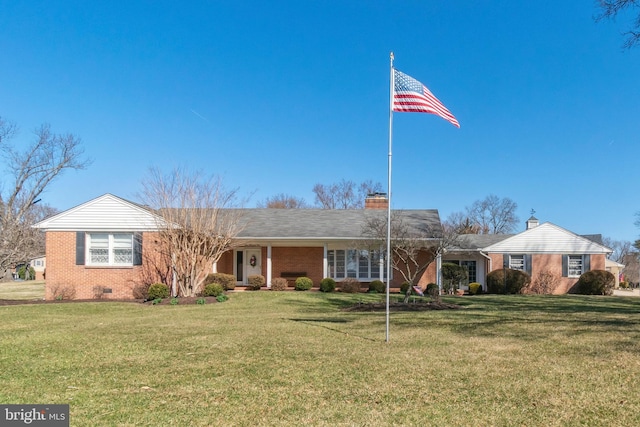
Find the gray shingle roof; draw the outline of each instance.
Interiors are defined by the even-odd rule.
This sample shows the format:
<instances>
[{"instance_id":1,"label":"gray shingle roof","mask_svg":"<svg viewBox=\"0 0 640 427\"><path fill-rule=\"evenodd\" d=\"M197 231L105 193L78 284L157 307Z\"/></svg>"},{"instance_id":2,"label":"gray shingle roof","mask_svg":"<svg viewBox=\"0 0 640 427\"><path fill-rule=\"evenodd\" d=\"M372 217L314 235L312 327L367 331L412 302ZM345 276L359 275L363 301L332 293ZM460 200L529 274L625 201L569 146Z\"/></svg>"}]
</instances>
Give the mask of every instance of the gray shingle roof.
<instances>
[{"instance_id":1,"label":"gray shingle roof","mask_svg":"<svg viewBox=\"0 0 640 427\"><path fill-rule=\"evenodd\" d=\"M249 239L355 239L362 238L363 230L368 218L375 217L386 218L387 210L336 210L314 209L275 209L264 208L260 209L243 209L241 219L244 226L238 237ZM432 231L430 237L435 238L441 236L441 225L438 210L431 210L399 210L394 212L402 217L404 222L417 230L423 230L427 228Z\"/></svg>"},{"instance_id":2,"label":"gray shingle roof","mask_svg":"<svg viewBox=\"0 0 640 427\"><path fill-rule=\"evenodd\" d=\"M478 250L501 241L513 236L513 234L464 234L457 237L451 249L455 251L466 250Z\"/></svg>"}]
</instances>

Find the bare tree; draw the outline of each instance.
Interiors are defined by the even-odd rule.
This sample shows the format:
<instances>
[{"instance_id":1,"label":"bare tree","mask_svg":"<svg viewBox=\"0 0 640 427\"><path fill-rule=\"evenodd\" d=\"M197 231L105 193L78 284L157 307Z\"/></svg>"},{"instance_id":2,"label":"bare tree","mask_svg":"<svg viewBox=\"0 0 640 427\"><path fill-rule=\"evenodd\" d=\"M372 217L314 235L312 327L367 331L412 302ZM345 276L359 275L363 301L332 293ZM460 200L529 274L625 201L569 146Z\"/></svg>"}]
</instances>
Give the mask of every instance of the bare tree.
<instances>
[{"instance_id":1,"label":"bare tree","mask_svg":"<svg viewBox=\"0 0 640 427\"><path fill-rule=\"evenodd\" d=\"M619 263L623 263L625 256L631 252L633 247L632 243L629 241L621 241L610 239L612 238L604 237L602 238L603 244L614 251L608 255L608 258L614 261Z\"/></svg>"},{"instance_id":2,"label":"bare tree","mask_svg":"<svg viewBox=\"0 0 640 427\"><path fill-rule=\"evenodd\" d=\"M218 261L224 253L238 245L237 236L241 229L241 209L232 209L236 200L237 190L225 191L220 179L213 177L204 180L199 173L190 174L178 168L165 175L157 169L151 169L148 177L142 183L143 189L141 197L144 203L155 209L160 218L158 222L160 244L165 252L163 255L170 260L174 279L172 294L182 296L196 296L201 289L204 279L209 272L213 263Z\"/></svg>"},{"instance_id":3,"label":"bare tree","mask_svg":"<svg viewBox=\"0 0 640 427\"><path fill-rule=\"evenodd\" d=\"M458 234L480 234L480 226L471 220L468 215L462 212L452 212L443 223L443 227L451 232Z\"/></svg>"},{"instance_id":4,"label":"bare tree","mask_svg":"<svg viewBox=\"0 0 640 427\"><path fill-rule=\"evenodd\" d=\"M68 169L82 170L91 162L84 157L84 151L81 145L81 140L72 134L56 134L51 131L50 126L46 124L35 130L35 141L24 149L16 148L8 143L17 135L17 126L13 123L0 118L0 153L8 165L8 181L3 183L4 191L0 191L0 271L5 272L14 264L26 261L34 256L41 255L44 248L43 237L40 231L31 229L31 225L53 213L53 209L45 205L36 205L40 200L40 196L56 177Z\"/></svg>"},{"instance_id":5,"label":"bare tree","mask_svg":"<svg viewBox=\"0 0 640 427\"><path fill-rule=\"evenodd\" d=\"M515 228L518 222L518 218L515 213L517 208L517 204L509 198L503 198L501 199L497 196L492 194L481 200L475 201L471 206L466 208L467 217L478 229L478 234L506 234L512 232Z\"/></svg>"},{"instance_id":6,"label":"bare tree","mask_svg":"<svg viewBox=\"0 0 640 427\"><path fill-rule=\"evenodd\" d=\"M623 33L627 37L623 45L626 48L631 48L639 44L640 44L640 11L636 9L640 8L640 0L598 0L597 2L602 10L601 14L596 18L597 20L608 19L614 19L620 14L626 11L630 12L634 8L636 14L632 22L632 29Z\"/></svg>"},{"instance_id":7,"label":"bare tree","mask_svg":"<svg viewBox=\"0 0 640 427\"><path fill-rule=\"evenodd\" d=\"M308 206L304 199L286 194L281 193L274 196L266 198L265 200L257 203L257 208L266 208L289 209L296 209L307 208Z\"/></svg>"},{"instance_id":8,"label":"bare tree","mask_svg":"<svg viewBox=\"0 0 640 427\"><path fill-rule=\"evenodd\" d=\"M349 180L343 179L339 182L327 185L321 184L316 184L312 190L314 192L316 204L323 209L359 209L363 208L365 199L367 195L382 191L382 185L379 183L373 183L370 179L359 184Z\"/></svg>"},{"instance_id":9,"label":"bare tree","mask_svg":"<svg viewBox=\"0 0 640 427\"><path fill-rule=\"evenodd\" d=\"M394 211L391 215L391 267L403 277L404 281L410 284L404 299L405 304L409 301L413 286L417 285L423 274L432 262L452 244L452 236L443 234L441 229L435 229L424 222L417 226L408 222L401 213ZM384 214L368 217L363 228L363 235L368 238L366 245L372 248L386 247L387 233L387 218Z\"/></svg>"},{"instance_id":10,"label":"bare tree","mask_svg":"<svg viewBox=\"0 0 640 427\"><path fill-rule=\"evenodd\" d=\"M560 277L555 273L550 270L545 268L539 271L530 283L523 289L523 293L530 294L552 294L555 289L557 288L560 283Z\"/></svg>"}]
</instances>

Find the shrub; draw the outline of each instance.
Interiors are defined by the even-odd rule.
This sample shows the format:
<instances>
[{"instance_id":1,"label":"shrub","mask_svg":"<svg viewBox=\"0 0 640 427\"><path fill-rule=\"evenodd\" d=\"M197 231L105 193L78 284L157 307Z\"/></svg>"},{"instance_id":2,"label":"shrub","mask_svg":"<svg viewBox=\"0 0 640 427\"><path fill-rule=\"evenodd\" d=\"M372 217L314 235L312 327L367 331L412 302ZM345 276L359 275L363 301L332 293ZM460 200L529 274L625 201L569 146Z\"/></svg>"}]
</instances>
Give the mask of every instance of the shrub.
<instances>
[{"instance_id":1,"label":"shrub","mask_svg":"<svg viewBox=\"0 0 640 427\"><path fill-rule=\"evenodd\" d=\"M18 276L20 279L27 280L34 280L35 278L35 270L33 267L29 267L28 271L25 266L21 266L18 270Z\"/></svg>"},{"instance_id":2,"label":"shrub","mask_svg":"<svg viewBox=\"0 0 640 427\"><path fill-rule=\"evenodd\" d=\"M148 294L149 284L139 283L134 286L132 290L132 294L135 300L136 299L140 299L144 300L148 299Z\"/></svg>"},{"instance_id":3,"label":"shrub","mask_svg":"<svg viewBox=\"0 0 640 427\"><path fill-rule=\"evenodd\" d=\"M104 293L105 287L100 285L95 285L97 286L93 286L92 291L94 299L101 299L104 297Z\"/></svg>"},{"instance_id":4,"label":"shrub","mask_svg":"<svg viewBox=\"0 0 640 427\"><path fill-rule=\"evenodd\" d=\"M224 290L222 285L218 283L211 283L207 285L206 285L202 293L202 296L206 297L210 297L211 296L216 297L223 294Z\"/></svg>"},{"instance_id":5,"label":"shrub","mask_svg":"<svg viewBox=\"0 0 640 427\"><path fill-rule=\"evenodd\" d=\"M324 278L320 283L319 291L324 292L332 292L334 291L336 287L336 283L334 279L330 278Z\"/></svg>"},{"instance_id":6,"label":"shrub","mask_svg":"<svg viewBox=\"0 0 640 427\"><path fill-rule=\"evenodd\" d=\"M585 295L612 295L615 282L615 276L610 272L602 270L592 270L581 275L577 283L571 288L570 293L573 293Z\"/></svg>"},{"instance_id":7,"label":"shrub","mask_svg":"<svg viewBox=\"0 0 640 427\"><path fill-rule=\"evenodd\" d=\"M51 294L55 300L70 300L75 299L76 293L75 287L71 285L61 285L58 284L51 286Z\"/></svg>"},{"instance_id":8,"label":"shrub","mask_svg":"<svg viewBox=\"0 0 640 427\"><path fill-rule=\"evenodd\" d=\"M555 289L557 288L560 283L560 278L558 275L547 269L543 269L537 273L535 277L527 287L523 291L523 293L540 294L552 294Z\"/></svg>"},{"instance_id":9,"label":"shrub","mask_svg":"<svg viewBox=\"0 0 640 427\"><path fill-rule=\"evenodd\" d=\"M369 292L372 292L383 293L386 291L386 287L385 283L379 280L373 280L373 281L369 283Z\"/></svg>"},{"instance_id":10,"label":"shrub","mask_svg":"<svg viewBox=\"0 0 640 427\"><path fill-rule=\"evenodd\" d=\"M469 291L470 295L476 295L482 292L482 288L481 284L476 282L473 282L468 285L469 287Z\"/></svg>"},{"instance_id":11,"label":"shrub","mask_svg":"<svg viewBox=\"0 0 640 427\"><path fill-rule=\"evenodd\" d=\"M155 298L154 300L153 298L152 304L155 305L160 304L162 302L162 298Z\"/></svg>"},{"instance_id":12,"label":"shrub","mask_svg":"<svg viewBox=\"0 0 640 427\"><path fill-rule=\"evenodd\" d=\"M298 277L295 281L295 287L294 285L295 290L300 291L305 291L311 289L313 286L313 282L310 278L306 277Z\"/></svg>"},{"instance_id":13,"label":"shrub","mask_svg":"<svg viewBox=\"0 0 640 427\"><path fill-rule=\"evenodd\" d=\"M178 305L179 301L178 298L172 298L170 302L171 305Z\"/></svg>"},{"instance_id":14,"label":"shrub","mask_svg":"<svg viewBox=\"0 0 640 427\"><path fill-rule=\"evenodd\" d=\"M515 294L522 293L523 289L530 283L530 276L523 271L510 269L500 269L490 272L487 276L487 292L497 294ZM506 275L506 293L505 290L505 273Z\"/></svg>"},{"instance_id":15,"label":"shrub","mask_svg":"<svg viewBox=\"0 0 640 427\"><path fill-rule=\"evenodd\" d=\"M196 304L201 305L202 305L206 304L206 300L203 298L199 298L196 300Z\"/></svg>"},{"instance_id":16,"label":"shrub","mask_svg":"<svg viewBox=\"0 0 640 427\"><path fill-rule=\"evenodd\" d=\"M408 282L403 282L400 287L400 293L404 295L406 295L407 292L410 286L410 283Z\"/></svg>"},{"instance_id":17,"label":"shrub","mask_svg":"<svg viewBox=\"0 0 640 427\"><path fill-rule=\"evenodd\" d=\"M231 290L235 289L236 283L236 278L233 274L217 273L209 273L205 278L203 283L206 287L206 285L212 283L218 283L222 285L224 290Z\"/></svg>"},{"instance_id":18,"label":"shrub","mask_svg":"<svg viewBox=\"0 0 640 427\"><path fill-rule=\"evenodd\" d=\"M271 284L271 290L276 291L284 291L288 287L288 283L286 279L279 277L277 278L272 279Z\"/></svg>"},{"instance_id":19,"label":"shrub","mask_svg":"<svg viewBox=\"0 0 640 427\"><path fill-rule=\"evenodd\" d=\"M468 272L466 268L457 264L444 262L441 267L443 282L443 287L447 293L453 293L454 289L458 289L458 285L463 282L465 283L468 279Z\"/></svg>"},{"instance_id":20,"label":"shrub","mask_svg":"<svg viewBox=\"0 0 640 427\"><path fill-rule=\"evenodd\" d=\"M625 281L621 281L619 284L619 287L623 289L628 289L629 287L629 283Z\"/></svg>"},{"instance_id":21,"label":"shrub","mask_svg":"<svg viewBox=\"0 0 640 427\"><path fill-rule=\"evenodd\" d=\"M216 300L219 302L224 302L228 300L228 296L223 294L216 296Z\"/></svg>"},{"instance_id":22,"label":"shrub","mask_svg":"<svg viewBox=\"0 0 640 427\"><path fill-rule=\"evenodd\" d=\"M342 292L349 293L359 293L361 289L361 284L357 279L353 278L347 278L340 282L340 288Z\"/></svg>"},{"instance_id":23,"label":"shrub","mask_svg":"<svg viewBox=\"0 0 640 427\"><path fill-rule=\"evenodd\" d=\"M264 276L260 275L251 275L247 277L248 289L251 290L260 290L262 286L264 286L266 282Z\"/></svg>"},{"instance_id":24,"label":"shrub","mask_svg":"<svg viewBox=\"0 0 640 427\"><path fill-rule=\"evenodd\" d=\"M437 299L438 296L439 298L440 291L439 286L435 283L429 283L426 288L426 293L433 299Z\"/></svg>"},{"instance_id":25,"label":"shrub","mask_svg":"<svg viewBox=\"0 0 640 427\"><path fill-rule=\"evenodd\" d=\"M169 297L169 289L167 285L160 283L155 283L150 286L148 290L148 299L153 300L167 298Z\"/></svg>"}]
</instances>

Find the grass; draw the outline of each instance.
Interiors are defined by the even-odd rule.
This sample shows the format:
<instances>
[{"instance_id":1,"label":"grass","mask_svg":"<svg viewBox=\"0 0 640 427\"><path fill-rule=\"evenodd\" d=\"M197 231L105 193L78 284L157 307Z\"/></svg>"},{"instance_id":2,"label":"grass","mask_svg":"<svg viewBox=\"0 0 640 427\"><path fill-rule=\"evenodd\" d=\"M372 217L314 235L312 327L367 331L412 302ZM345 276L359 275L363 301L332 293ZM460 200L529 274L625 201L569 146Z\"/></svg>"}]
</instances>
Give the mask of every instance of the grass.
<instances>
[{"instance_id":1,"label":"grass","mask_svg":"<svg viewBox=\"0 0 640 427\"><path fill-rule=\"evenodd\" d=\"M0 299L23 300L44 299L45 293L45 281L13 281L11 282L0 282Z\"/></svg>"},{"instance_id":2,"label":"grass","mask_svg":"<svg viewBox=\"0 0 640 427\"><path fill-rule=\"evenodd\" d=\"M90 303L0 306L0 403L69 403L72 425L119 426L191 425L260 426L373 426L388 425L505 426L640 425L640 300L620 297L550 296L486 296L446 299L466 305L460 310L391 313L390 343L385 343L385 313L340 312L340 308L358 301L380 300L380 295L264 291L235 293L223 304L150 306L132 303Z\"/></svg>"}]
</instances>

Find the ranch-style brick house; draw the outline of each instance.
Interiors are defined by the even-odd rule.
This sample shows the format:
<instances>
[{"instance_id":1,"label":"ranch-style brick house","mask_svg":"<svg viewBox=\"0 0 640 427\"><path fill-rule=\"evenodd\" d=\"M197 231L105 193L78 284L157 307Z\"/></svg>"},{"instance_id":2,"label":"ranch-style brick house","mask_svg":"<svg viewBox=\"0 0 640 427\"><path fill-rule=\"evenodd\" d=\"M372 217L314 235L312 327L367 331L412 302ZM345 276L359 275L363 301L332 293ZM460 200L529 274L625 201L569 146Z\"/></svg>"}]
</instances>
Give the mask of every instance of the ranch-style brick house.
<instances>
[{"instance_id":1,"label":"ranch-style brick house","mask_svg":"<svg viewBox=\"0 0 640 427\"><path fill-rule=\"evenodd\" d=\"M601 235L578 235L549 222L541 224L534 216L526 222L526 231L513 235L463 235L456 238L455 246L442 257L442 262L453 262L467 267L469 274L469 282L478 282L485 286L486 274L497 269L507 268L525 271L534 280L541 272L546 271L558 277L558 284L552 293L557 294L567 293L581 275L589 270L605 270L606 256L613 251L603 245Z\"/></svg>"},{"instance_id":2,"label":"ranch-style brick house","mask_svg":"<svg viewBox=\"0 0 640 427\"><path fill-rule=\"evenodd\" d=\"M257 274L263 275L269 288L273 278L282 277L290 280L303 275L312 279L316 287L323 278L330 277L338 281L354 277L364 284L373 280L386 280L386 269L382 257L384 248L364 249L363 229L371 218L386 217L388 202L385 195L377 194L367 198L364 209L342 210L307 209L241 209L242 228L237 237L239 245L223 255L219 261L208 266L211 272L234 274L238 286L247 285L247 277ZM109 298L118 299L132 299L135 285L151 281L158 251L157 236L159 217L149 208L110 194L105 194L33 225L46 232L46 299L53 299L61 288L73 288L75 299ZM550 223L539 224L534 217L527 222L527 230L515 235L463 235L456 240L455 245L430 264L418 281L424 289L428 283L440 283L440 267L443 262L454 262L467 267L470 282L479 282L484 288L487 273L505 267L525 270L533 277L543 268L556 272L563 279L554 293L565 293L583 272L593 269L605 269L605 257L611 250L591 238L577 235ZM393 210L406 225L420 232L427 247L437 243L443 232L437 209L422 210ZM403 280L400 274L392 272L391 288L399 288Z\"/></svg>"}]
</instances>

